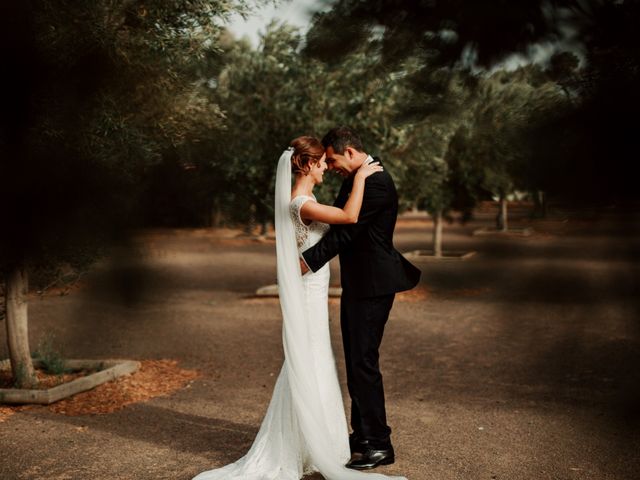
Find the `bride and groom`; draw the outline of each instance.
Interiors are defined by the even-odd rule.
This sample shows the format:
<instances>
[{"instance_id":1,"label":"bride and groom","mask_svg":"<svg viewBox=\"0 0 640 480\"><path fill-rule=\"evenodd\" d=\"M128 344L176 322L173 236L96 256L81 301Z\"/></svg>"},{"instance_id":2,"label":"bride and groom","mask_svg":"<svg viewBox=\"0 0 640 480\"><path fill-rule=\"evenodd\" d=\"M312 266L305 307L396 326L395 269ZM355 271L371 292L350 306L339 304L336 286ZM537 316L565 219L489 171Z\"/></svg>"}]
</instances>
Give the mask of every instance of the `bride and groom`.
<instances>
[{"instance_id":1,"label":"bride and groom","mask_svg":"<svg viewBox=\"0 0 640 480\"><path fill-rule=\"evenodd\" d=\"M379 163L366 153L357 134L348 127L337 127L328 132L321 142L313 137L297 137L280 157L276 173L275 218L278 288L283 321L284 362L276 382L271 400L259 431L248 453L235 463L199 474L193 480L298 480L307 473L319 472L328 480L384 480L404 478L360 471L394 463L395 458L386 418L383 385L379 365L379 351L384 329L396 293L413 288L419 280L420 271L401 256L393 246L392 239L398 211L398 197L392 178ZM349 394L351 398L351 434L349 435L330 337L328 319L329 260L338 254L340 261L342 292L340 315ZM312 189L322 183L325 170L334 170L345 178L333 206L318 204Z\"/></svg>"}]
</instances>

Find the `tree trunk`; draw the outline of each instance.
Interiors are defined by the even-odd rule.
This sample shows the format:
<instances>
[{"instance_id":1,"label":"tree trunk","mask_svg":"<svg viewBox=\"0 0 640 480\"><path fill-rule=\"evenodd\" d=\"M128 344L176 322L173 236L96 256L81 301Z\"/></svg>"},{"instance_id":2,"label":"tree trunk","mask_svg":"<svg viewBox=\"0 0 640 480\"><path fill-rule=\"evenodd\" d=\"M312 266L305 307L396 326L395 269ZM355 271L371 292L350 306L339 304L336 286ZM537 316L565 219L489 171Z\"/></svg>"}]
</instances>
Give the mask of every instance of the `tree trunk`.
<instances>
[{"instance_id":1,"label":"tree trunk","mask_svg":"<svg viewBox=\"0 0 640 480\"><path fill-rule=\"evenodd\" d=\"M442 216L442 210L438 210L433 216L434 227L433 228L433 249L434 257L438 258L442 257L442 231L443 225Z\"/></svg>"},{"instance_id":2,"label":"tree trunk","mask_svg":"<svg viewBox=\"0 0 640 480\"><path fill-rule=\"evenodd\" d=\"M506 198L506 196L503 196L500 201L501 212L502 220L502 231L508 231L508 202Z\"/></svg>"},{"instance_id":3,"label":"tree trunk","mask_svg":"<svg viewBox=\"0 0 640 480\"><path fill-rule=\"evenodd\" d=\"M19 265L11 270L6 276L6 290L5 294L6 310L6 326L10 360L14 379L18 388L28 388L34 386L37 382L30 352L28 337L28 322L27 301L28 283L25 265Z\"/></svg>"},{"instance_id":4,"label":"tree trunk","mask_svg":"<svg viewBox=\"0 0 640 480\"><path fill-rule=\"evenodd\" d=\"M540 190L539 192L538 190L539 199L541 207L541 218L546 218L547 216L547 201L546 194L544 191Z\"/></svg>"},{"instance_id":5,"label":"tree trunk","mask_svg":"<svg viewBox=\"0 0 640 480\"><path fill-rule=\"evenodd\" d=\"M531 193L534 203L534 208L531 217L534 218L546 218L547 212L547 205L545 192L541 190L536 190Z\"/></svg>"},{"instance_id":6,"label":"tree trunk","mask_svg":"<svg viewBox=\"0 0 640 480\"><path fill-rule=\"evenodd\" d=\"M261 222L260 235L260 236L265 237L267 236L268 230L268 221L264 220Z\"/></svg>"},{"instance_id":7,"label":"tree trunk","mask_svg":"<svg viewBox=\"0 0 640 480\"><path fill-rule=\"evenodd\" d=\"M256 219L256 209L255 205L251 205L249 209L250 213L249 214L249 218L247 222L244 227L244 233L249 236L252 236L255 229L257 220Z\"/></svg>"},{"instance_id":8,"label":"tree trunk","mask_svg":"<svg viewBox=\"0 0 640 480\"><path fill-rule=\"evenodd\" d=\"M218 198L215 198L212 203L210 214L210 222L211 222L210 226L214 228L219 228L222 223L222 211L220 206L220 202Z\"/></svg>"},{"instance_id":9,"label":"tree trunk","mask_svg":"<svg viewBox=\"0 0 640 480\"><path fill-rule=\"evenodd\" d=\"M507 210L508 202L505 195L501 195L499 202L499 212L496 218L496 226L498 230L505 232L508 230L508 214Z\"/></svg>"}]
</instances>

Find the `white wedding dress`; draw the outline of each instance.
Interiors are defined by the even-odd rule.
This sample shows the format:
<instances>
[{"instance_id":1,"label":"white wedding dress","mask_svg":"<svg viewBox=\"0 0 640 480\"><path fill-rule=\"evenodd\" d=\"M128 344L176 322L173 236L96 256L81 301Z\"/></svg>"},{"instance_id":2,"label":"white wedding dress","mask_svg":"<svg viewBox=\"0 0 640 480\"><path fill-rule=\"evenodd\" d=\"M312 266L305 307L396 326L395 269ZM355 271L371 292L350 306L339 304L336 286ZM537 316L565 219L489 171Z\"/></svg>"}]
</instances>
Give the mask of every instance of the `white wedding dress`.
<instances>
[{"instance_id":1,"label":"white wedding dress","mask_svg":"<svg viewBox=\"0 0 640 480\"><path fill-rule=\"evenodd\" d=\"M402 477L391 477L373 473L363 473L343 467L350 457L347 423L330 338L328 311L329 264L314 272L301 276L298 258L300 253L318 242L330 227L326 224L314 222L307 226L300 219L300 209L305 202L316 199L306 196L290 197L291 179L290 150L286 150L280 158L276 183L276 238L279 294L283 317L283 343L285 359L275 385L272 398L256 438L247 454L234 463L198 474L193 480L298 480L311 472L320 472L327 480L407 480Z\"/></svg>"}]
</instances>

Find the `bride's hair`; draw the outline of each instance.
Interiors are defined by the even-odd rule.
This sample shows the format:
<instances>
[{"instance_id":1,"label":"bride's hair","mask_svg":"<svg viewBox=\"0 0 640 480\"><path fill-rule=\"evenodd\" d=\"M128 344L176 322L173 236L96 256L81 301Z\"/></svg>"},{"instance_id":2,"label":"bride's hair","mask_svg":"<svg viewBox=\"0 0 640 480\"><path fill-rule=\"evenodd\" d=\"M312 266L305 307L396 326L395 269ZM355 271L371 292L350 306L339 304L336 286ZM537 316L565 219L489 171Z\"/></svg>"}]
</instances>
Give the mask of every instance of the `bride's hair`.
<instances>
[{"instance_id":1,"label":"bride's hair","mask_svg":"<svg viewBox=\"0 0 640 480\"><path fill-rule=\"evenodd\" d=\"M294 139L289 145L294 149L291 159L292 171L293 174L302 174L307 175L313 165L321 159L325 151L325 150L321 142L317 138L310 136L301 136Z\"/></svg>"}]
</instances>

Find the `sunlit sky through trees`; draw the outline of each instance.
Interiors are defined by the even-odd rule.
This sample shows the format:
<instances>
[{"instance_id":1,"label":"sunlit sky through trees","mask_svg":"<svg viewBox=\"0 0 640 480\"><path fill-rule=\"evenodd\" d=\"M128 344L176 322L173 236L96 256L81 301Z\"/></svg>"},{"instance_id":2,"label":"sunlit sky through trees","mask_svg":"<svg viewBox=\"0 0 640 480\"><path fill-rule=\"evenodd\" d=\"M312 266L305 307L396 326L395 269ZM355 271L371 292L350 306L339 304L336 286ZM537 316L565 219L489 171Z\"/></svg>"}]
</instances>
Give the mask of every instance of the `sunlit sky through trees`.
<instances>
[{"instance_id":1,"label":"sunlit sky through trees","mask_svg":"<svg viewBox=\"0 0 640 480\"><path fill-rule=\"evenodd\" d=\"M285 22L300 28L305 32L309 28L309 23L315 11L329 8L330 3L316 0L283 0L285 1L276 2L255 10L248 18L244 19L239 15L234 15L228 27L236 37L241 38L246 36L251 42L253 46L258 46L260 33L264 33L266 26L272 21Z\"/></svg>"},{"instance_id":2,"label":"sunlit sky through trees","mask_svg":"<svg viewBox=\"0 0 640 480\"><path fill-rule=\"evenodd\" d=\"M264 32L268 24L273 21L284 22L300 28L305 33L309 27L313 14L317 11L330 9L333 2L313 0L283 0L279 2L271 3L255 10L249 17L243 18L239 15L234 15L228 26L229 30L238 38L247 37L253 46L258 47L260 34ZM491 71L500 70L512 71L524 65L534 63L546 66L552 55L560 51L569 51L573 53L584 63L584 49L575 39L577 31L573 26L565 25L562 29L562 38L547 39L529 46L526 53L513 54L492 68ZM460 61L468 66L474 66L475 55L472 48L468 48Z\"/></svg>"}]
</instances>

